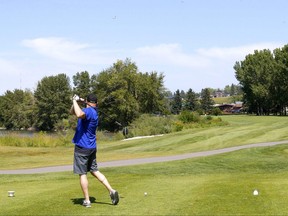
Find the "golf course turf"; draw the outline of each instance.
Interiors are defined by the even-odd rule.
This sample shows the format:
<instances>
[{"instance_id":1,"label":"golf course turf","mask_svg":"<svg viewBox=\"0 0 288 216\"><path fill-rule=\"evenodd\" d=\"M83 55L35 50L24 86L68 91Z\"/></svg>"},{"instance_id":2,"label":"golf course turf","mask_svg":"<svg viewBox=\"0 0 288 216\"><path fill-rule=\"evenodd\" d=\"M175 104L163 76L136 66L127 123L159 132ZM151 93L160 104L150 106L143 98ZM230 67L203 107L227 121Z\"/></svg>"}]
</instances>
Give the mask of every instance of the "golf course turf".
<instances>
[{"instance_id":1,"label":"golf course turf","mask_svg":"<svg viewBox=\"0 0 288 216\"><path fill-rule=\"evenodd\" d=\"M0 215L154 215L288 215L287 203L288 199L288 145L286 144L288 127L286 123L287 118L272 117L260 118L239 117L227 118L232 124L219 129L215 128L183 131L173 136L152 138L152 140L130 141L126 144L121 143L103 145L100 155L125 154L136 155L138 150L143 152L142 158L148 155L155 156L176 155L204 151L275 141L284 142L274 146L253 147L215 155L179 160L128 166L99 168L107 177L113 187L119 191L120 201L117 206L113 206L108 193L100 183L89 176L90 183L89 187L92 204L92 208L88 209L81 206L83 196L79 184L78 177L70 171L51 173L30 174L20 175L16 174L0 175ZM174 142L175 153L171 154L170 142ZM8 191L15 190L15 197L8 197ZM51 155L47 149L47 154L42 155L43 160ZM257 196L253 195L255 188L260 192ZM17 169L22 168L20 164L14 164ZM2 167L5 162L2 157ZM178 146L174 141L178 140ZM201 135L205 138L200 139Z\"/></svg>"}]
</instances>

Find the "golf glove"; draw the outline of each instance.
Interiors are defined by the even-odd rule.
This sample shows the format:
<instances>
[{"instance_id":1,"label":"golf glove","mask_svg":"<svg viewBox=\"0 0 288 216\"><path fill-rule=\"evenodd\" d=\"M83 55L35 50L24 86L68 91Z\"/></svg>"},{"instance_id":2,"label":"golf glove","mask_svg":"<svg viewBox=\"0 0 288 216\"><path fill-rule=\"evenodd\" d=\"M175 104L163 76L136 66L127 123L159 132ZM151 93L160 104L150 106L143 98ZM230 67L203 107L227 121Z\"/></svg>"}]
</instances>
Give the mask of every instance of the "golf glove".
<instances>
[{"instance_id":1,"label":"golf glove","mask_svg":"<svg viewBox=\"0 0 288 216\"><path fill-rule=\"evenodd\" d=\"M79 101L80 99L80 97L79 96L75 94L72 99L73 100Z\"/></svg>"}]
</instances>

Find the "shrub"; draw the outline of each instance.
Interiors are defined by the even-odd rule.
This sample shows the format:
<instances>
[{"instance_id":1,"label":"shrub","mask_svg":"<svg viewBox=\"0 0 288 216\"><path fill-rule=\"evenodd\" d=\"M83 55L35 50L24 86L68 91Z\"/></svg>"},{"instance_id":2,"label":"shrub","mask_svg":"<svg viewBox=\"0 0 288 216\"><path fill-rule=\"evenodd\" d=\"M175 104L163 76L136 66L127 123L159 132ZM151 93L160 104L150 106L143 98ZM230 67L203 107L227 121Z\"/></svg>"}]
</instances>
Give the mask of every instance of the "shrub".
<instances>
[{"instance_id":1,"label":"shrub","mask_svg":"<svg viewBox=\"0 0 288 216\"><path fill-rule=\"evenodd\" d=\"M222 114L222 112L219 107L216 107L211 110L211 115L213 115L217 116Z\"/></svg>"},{"instance_id":2,"label":"shrub","mask_svg":"<svg viewBox=\"0 0 288 216\"><path fill-rule=\"evenodd\" d=\"M162 134L166 134L172 132L172 124L174 120L173 116L165 116L155 115L143 114L137 119L133 122L131 124L129 127L129 132L128 137L139 136L144 136Z\"/></svg>"},{"instance_id":3,"label":"shrub","mask_svg":"<svg viewBox=\"0 0 288 216\"><path fill-rule=\"evenodd\" d=\"M178 132L183 130L184 126L183 122L179 121L175 121L177 122L174 122L173 127L174 125L174 130L172 130Z\"/></svg>"},{"instance_id":4,"label":"shrub","mask_svg":"<svg viewBox=\"0 0 288 216\"><path fill-rule=\"evenodd\" d=\"M179 116L178 119L184 123L199 122L200 120L200 116L197 112L193 112L186 110L184 111L182 111Z\"/></svg>"},{"instance_id":5,"label":"shrub","mask_svg":"<svg viewBox=\"0 0 288 216\"><path fill-rule=\"evenodd\" d=\"M197 109L196 112L200 115L204 115L204 113L203 109Z\"/></svg>"}]
</instances>

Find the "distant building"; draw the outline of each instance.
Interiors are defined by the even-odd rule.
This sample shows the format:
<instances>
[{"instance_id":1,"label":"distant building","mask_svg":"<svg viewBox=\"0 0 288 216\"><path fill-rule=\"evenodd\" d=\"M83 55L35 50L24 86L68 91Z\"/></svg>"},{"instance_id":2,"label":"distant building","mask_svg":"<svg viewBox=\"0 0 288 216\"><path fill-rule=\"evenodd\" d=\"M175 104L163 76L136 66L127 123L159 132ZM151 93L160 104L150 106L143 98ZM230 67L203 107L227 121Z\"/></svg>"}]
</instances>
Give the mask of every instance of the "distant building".
<instances>
[{"instance_id":1,"label":"distant building","mask_svg":"<svg viewBox=\"0 0 288 216\"><path fill-rule=\"evenodd\" d=\"M214 107L218 107L224 114L227 113L225 114L240 113L242 111L243 107L243 102L235 102L237 103L225 104L215 104Z\"/></svg>"},{"instance_id":2,"label":"distant building","mask_svg":"<svg viewBox=\"0 0 288 216\"><path fill-rule=\"evenodd\" d=\"M216 92L215 90L213 97L215 98L222 97L226 97L231 95L225 93L225 92L221 90L217 90Z\"/></svg>"}]
</instances>

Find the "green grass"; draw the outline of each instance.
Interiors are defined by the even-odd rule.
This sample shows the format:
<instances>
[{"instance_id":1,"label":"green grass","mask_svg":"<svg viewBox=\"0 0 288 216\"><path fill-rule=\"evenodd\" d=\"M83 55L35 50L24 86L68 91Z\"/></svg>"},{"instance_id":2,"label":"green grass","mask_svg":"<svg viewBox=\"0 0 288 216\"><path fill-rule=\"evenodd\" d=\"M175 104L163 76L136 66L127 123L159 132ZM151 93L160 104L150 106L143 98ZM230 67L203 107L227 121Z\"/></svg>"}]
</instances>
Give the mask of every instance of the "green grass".
<instances>
[{"instance_id":1,"label":"green grass","mask_svg":"<svg viewBox=\"0 0 288 216\"><path fill-rule=\"evenodd\" d=\"M47 148L41 147L37 148L33 147L20 147L0 146L0 169L8 169L29 168L33 168L47 166L65 165L73 163L73 147L56 147L51 148L45 147Z\"/></svg>"},{"instance_id":2,"label":"green grass","mask_svg":"<svg viewBox=\"0 0 288 216\"><path fill-rule=\"evenodd\" d=\"M219 97L213 98L213 101L217 104L229 103L233 103L234 102L233 97L229 96L230 97Z\"/></svg>"},{"instance_id":3,"label":"green grass","mask_svg":"<svg viewBox=\"0 0 288 216\"><path fill-rule=\"evenodd\" d=\"M220 155L162 163L115 168L101 169L113 186L119 190L120 202L118 206L112 206L106 189L90 176L90 196L93 201L92 208L88 209L81 206L82 196L77 176L69 172L31 175L0 175L1 186L0 205L0 215L121 215L287 215L288 209L287 205L288 199L288 144L279 146L247 149ZM8 197L7 190L16 190L15 197ZM254 189L259 189L259 196L251 195ZM148 195L144 196L145 191Z\"/></svg>"},{"instance_id":4,"label":"green grass","mask_svg":"<svg viewBox=\"0 0 288 216\"><path fill-rule=\"evenodd\" d=\"M262 142L288 140L288 130L287 117L269 116L244 116L238 115L236 116L220 116L230 124L222 126L205 128L195 128L179 132L156 137L136 140L124 141L109 141L98 139L98 161L107 161L123 159L139 158L179 154L217 149ZM18 147L0 146L0 169L11 169L57 165L67 165L72 163L73 157L73 143L67 146L60 146L51 148L47 147ZM65 140L71 140L73 137L66 137Z\"/></svg>"},{"instance_id":5,"label":"green grass","mask_svg":"<svg viewBox=\"0 0 288 216\"><path fill-rule=\"evenodd\" d=\"M288 215L288 143L278 146L246 149L219 155L169 162L123 167L101 169L111 183L120 192L120 204L112 207L108 193L104 187L90 176L90 195L93 202L91 210L80 206L83 198L78 177L71 172L24 175L0 175L0 215L6 216L19 215L248 215ZM230 123L226 126L206 128L196 128L153 138L125 141L116 141L106 142L99 140L98 161L170 155L215 149L261 142L288 140L288 134L287 117L222 116L223 120ZM73 145L65 147L22 147L0 146L0 169L22 168L54 165L71 164L73 157ZM8 190L16 190L15 197L8 197ZM254 189L259 189L259 196L251 195ZM145 191L148 195L144 196Z\"/></svg>"}]
</instances>

